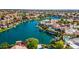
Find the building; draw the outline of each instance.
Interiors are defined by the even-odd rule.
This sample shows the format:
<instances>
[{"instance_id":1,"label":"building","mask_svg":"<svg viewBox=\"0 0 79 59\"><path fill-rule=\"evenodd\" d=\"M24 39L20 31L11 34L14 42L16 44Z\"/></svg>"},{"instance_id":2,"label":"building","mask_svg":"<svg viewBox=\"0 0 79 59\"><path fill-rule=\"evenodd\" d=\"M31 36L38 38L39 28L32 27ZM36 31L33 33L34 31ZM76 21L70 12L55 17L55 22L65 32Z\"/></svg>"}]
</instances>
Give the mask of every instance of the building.
<instances>
[{"instance_id":1,"label":"building","mask_svg":"<svg viewBox=\"0 0 79 59\"><path fill-rule=\"evenodd\" d=\"M24 42L20 41L16 41L16 45L15 45L10 49L27 49L27 48Z\"/></svg>"}]
</instances>

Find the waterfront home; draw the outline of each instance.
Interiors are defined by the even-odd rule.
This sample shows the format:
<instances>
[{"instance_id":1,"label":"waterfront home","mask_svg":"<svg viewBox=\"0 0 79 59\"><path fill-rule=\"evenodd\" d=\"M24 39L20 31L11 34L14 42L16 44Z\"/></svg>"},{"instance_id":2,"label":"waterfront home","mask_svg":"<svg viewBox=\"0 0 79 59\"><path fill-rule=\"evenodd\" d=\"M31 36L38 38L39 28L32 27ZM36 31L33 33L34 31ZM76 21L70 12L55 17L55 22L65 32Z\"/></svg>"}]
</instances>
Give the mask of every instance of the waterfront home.
<instances>
[{"instance_id":1,"label":"waterfront home","mask_svg":"<svg viewBox=\"0 0 79 59\"><path fill-rule=\"evenodd\" d=\"M5 13L1 14L2 16L0 18L0 29L3 28L7 29L8 28L13 27L20 23L22 20L22 16L18 14L20 13L16 12L12 12L14 13L6 12L8 13L3 14Z\"/></svg>"},{"instance_id":2,"label":"waterfront home","mask_svg":"<svg viewBox=\"0 0 79 59\"><path fill-rule=\"evenodd\" d=\"M1 20L0 23L0 28L7 28L6 24L6 20Z\"/></svg>"},{"instance_id":3,"label":"waterfront home","mask_svg":"<svg viewBox=\"0 0 79 59\"><path fill-rule=\"evenodd\" d=\"M50 20L46 19L48 20L43 20L40 22L41 24L50 25L57 24L55 23L59 21L57 20Z\"/></svg>"},{"instance_id":4,"label":"waterfront home","mask_svg":"<svg viewBox=\"0 0 79 59\"><path fill-rule=\"evenodd\" d=\"M26 44L24 42L20 41L16 41L16 45L15 45L10 49L27 49Z\"/></svg>"},{"instance_id":5,"label":"waterfront home","mask_svg":"<svg viewBox=\"0 0 79 59\"><path fill-rule=\"evenodd\" d=\"M57 20L44 20L40 22L40 24L47 25L49 27L59 29L64 29L70 26L63 24L61 25L57 23L59 21Z\"/></svg>"},{"instance_id":6,"label":"waterfront home","mask_svg":"<svg viewBox=\"0 0 79 59\"><path fill-rule=\"evenodd\" d=\"M11 48L12 49L27 49L26 46L25 46L16 45Z\"/></svg>"}]
</instances>

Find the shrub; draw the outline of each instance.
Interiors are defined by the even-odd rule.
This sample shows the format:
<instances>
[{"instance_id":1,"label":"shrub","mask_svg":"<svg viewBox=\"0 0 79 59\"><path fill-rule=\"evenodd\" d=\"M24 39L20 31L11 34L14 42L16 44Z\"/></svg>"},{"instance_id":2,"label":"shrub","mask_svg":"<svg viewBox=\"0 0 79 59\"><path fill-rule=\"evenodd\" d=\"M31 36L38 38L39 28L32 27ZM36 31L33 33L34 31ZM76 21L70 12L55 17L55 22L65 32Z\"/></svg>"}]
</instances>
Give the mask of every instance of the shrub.
<instances>
[{"instance_id":1,"label":"shrub","mask_svg":"<svg viewBox=\"0 0 79 59\"><path fill-rule=\"evenodd\" d=\"M26 40L26 44L27 48L32 49L36 49L37 47L39 42L38 39L34 38L30 38Z\"/></svg>"},{"instance_id":2,"label":"shrub","mask_svg":"<svg viewBox=\"0 0 79 59\"><path fill-rule=\"evenodd\" d=\"M5 49L9 48L9 44L6 42L2 43L1 42L0 47L1 49Z\"/></svg>"},{"instance_id":3,"label":"shrub","mask_svg":"<svg viewBox=\"0 0 79 59\"><path fill-rule=\"evenodd\" d=\"M60 49L64 48L64 41L63 40L59 40L57 41L53 41L50 43L51 47L56 49Z\"/></svg>"},{"instance_id":4,"label":"shrub","mask_svg":"<svg viewBox=\"0 0 79 59\"><path fill-rule=\"evenodd\" d=\"M64 43L63 40L58 40L60 41L55 42L54 47L57 49L62 49L64 47Z\"/></svg>"}]
</instances>

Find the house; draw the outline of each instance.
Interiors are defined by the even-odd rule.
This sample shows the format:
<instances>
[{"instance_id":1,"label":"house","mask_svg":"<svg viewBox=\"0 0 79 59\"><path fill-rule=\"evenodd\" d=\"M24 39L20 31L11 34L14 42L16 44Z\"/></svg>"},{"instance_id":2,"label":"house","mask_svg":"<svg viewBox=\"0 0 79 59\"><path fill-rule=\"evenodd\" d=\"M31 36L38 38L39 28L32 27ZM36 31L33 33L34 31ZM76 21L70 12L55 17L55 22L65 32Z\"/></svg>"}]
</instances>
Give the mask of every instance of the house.
<instances>
[{"instance_id":1,"label":"house","mask_svg":"<svg viewBox=\"0 0 79 59\"><path fill-rule=\"evenodd\" d=\"M75 33L77 30L72 28L67 29L69 28L65 29L65 33L67 34L71 34L71 35Z\"/></svg>"},{"instance_id":2,"label":"house","mask_svg":"<svg viewBox=\"0 0 79 59\"><path fill-rule=\"evenodd\" d=\"M24 42L20 41L16 41L16 45L15 45L10 49L27 49L27 48Z\"/></svg>"}]
</instances>

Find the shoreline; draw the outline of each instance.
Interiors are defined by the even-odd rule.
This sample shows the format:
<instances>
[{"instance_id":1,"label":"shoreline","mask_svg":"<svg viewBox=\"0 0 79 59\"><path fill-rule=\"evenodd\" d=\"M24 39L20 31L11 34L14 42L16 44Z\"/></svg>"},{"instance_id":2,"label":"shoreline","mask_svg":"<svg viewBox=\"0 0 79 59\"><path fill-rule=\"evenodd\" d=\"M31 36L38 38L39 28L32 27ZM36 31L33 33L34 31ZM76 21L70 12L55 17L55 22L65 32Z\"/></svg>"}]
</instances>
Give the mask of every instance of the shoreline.
<instances>
[{"instance_id":1,"label":"shoreline","mask_svg":"<svg viewBox=\"0 0 79 59\"><path fill-rule=\"evenodd\" d=\"M28 21L24 21L22 22L16 23L15 26L12 26L9 28L0 29L0 33L4 32L10 29L14 28L22 23L27 22Z\"/></svg>"}]
</instances>

